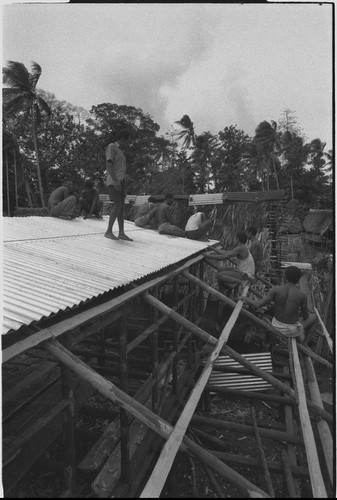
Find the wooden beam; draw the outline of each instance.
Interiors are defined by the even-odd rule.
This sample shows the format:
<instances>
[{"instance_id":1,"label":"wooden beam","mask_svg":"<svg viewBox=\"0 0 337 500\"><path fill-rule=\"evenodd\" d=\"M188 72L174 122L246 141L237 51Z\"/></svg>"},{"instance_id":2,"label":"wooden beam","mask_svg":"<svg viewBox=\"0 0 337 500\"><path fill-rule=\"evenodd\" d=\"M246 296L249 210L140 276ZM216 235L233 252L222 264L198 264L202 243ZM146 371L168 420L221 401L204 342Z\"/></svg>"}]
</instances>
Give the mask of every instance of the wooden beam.
<instances>
[{"instance_id":1,"label":"wooden beam","mask_svg":"<svg viewBox=\"0 0 337 500\"><path fill-rule=\"evenodd\" d=\"M63 363L88 382L97 390L108 399L118 404L158 434L166 439L169 437L173 429L171 425L161 418L116 387L113 383L103 378L64 347L58 341L54 340L46 342L43 346L50 354ZM224 477L227 481L236 486L243 492L249 495L258 494L265 499L269 496L262 490L254 485L239 474L224 464L213 455L204 450L190 439L185 436L183 440L182 451L187 451L191 453L218 474Z\"/></svg>"},{"instance_id":2,"label":"wooden beam","mask_svg":"<svg viewBox=\"0 0 337 500\"><path fill-rule=\"evenodd\" d=\"M193 414L213 369L213 365L220 353L224 344L226 343L231 332L239 316L240 311L243 305L243 301L239 301L231 316L225 326L220 336L215 348L209 357L205 365L202 373L199 379L195 385L191 394L170 436L163 448L161 454L151 475L140 497L143 498L157 498L160 494L170 471L177 452L181 444ZM244 289L243 295L247 294L250 285L246 285Z\"/></svg>"},{"instance_id":3,"label":"wooden beam","mask_svg":"<svg viewBox=\"0 0 337 500\"><path fill-rule=\"evenodd\" d=\"M307 458L311 484L314 498L327 498L327 494L322 475L319 462L314 436L312 429L306 401L304 384L298 355L296 339L289 339L292 353L292 357L294 365L295 380L298 394L299 412L306 453Z\"/></svg>"},{"instance_id":4,"label":"wooden beam","mask_svg":"<svg viewBox=\"0 0 337 500\"><path fill-rule=\"evenodd\" d=\"M333 342L328 332L324 323L321 318L319 313L316 307L314 307L314 310L316 314L320 324L322 328L323 335L325 336L327 343L331 353L333 352Z\"/></svg>"},{"instance_id":5,"label":"wooden beam","mask_svg":"<svg viewBox=\"0 0 337 500\"><path fill-rule=\"evenodd\" d=\"M330 428L327 422L321 419L317 420L317 426L320 439L327 468L332 486L334 482L333 459L333 438L331 433ZM313 364L310 358L306 357L305 359L305 363L307 378L307 385L309 390L310 396L313 402L322 408L324 408L323 402L321 396L314 369Z\"/></svg>"},{"instance_id":6,"label":"wooden beam","mask_svg":"<svg viewBox=\"0 0 337 500\"><path fill-rule=\"evenodd\" d=\"M275 497L275 494L267 462L260 436L259 431L256 420L255 411L254 407L251 407L254 431L257 442L259 452L262 465L262 467L269 494L271 497Z\"/></svg>"},{"instance_id":7,"label":"wooden beam","mask_svg":"<svg viewBox=\"0 0 337 500\"><path fill-rule=\"evenodd\" d=\"M137 286L137 287L124 293L117 297L83 312L77 314L52 326L45 328L34 334L2 350L2 361L3 363L24 352L38 345L47 340L51 340L56 338L83 324L100 316L113 312L113 310L123 305L127 302L156 286L179 274L184 270L195 263L203 259L202 255L189 260L174 270L169 272L164 275Z\"/></svg>"}]
</instances>

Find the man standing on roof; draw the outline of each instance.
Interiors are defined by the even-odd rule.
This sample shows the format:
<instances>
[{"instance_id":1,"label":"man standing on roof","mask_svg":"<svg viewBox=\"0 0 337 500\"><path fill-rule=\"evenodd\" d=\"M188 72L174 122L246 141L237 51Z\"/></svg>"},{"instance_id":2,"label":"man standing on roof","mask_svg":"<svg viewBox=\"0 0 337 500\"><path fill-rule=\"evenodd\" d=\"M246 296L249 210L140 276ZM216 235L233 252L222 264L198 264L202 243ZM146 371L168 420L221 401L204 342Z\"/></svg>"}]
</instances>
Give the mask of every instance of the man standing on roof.
<instances>
[{"instance_id":1,"label":"man standing on roof","mask_svg":"<svg viewBox=\"0 0 337 500\"><path fill-rule=\"evenodd\" d=\"M124 233L124 213L125 195L126 161L125 152L131 140L131 134L128 130L124 129L117 134L117 142L109 144L106 149L107 174L106 179L107 188L110 200L113 202L113 207L110 213L108 226L105 237L115 240L121 240L134 241ZM118 237L114 235L112 231L114 223L117 218L119 230Z\"/></svg>"},{"instance_id":2,"label":"man standing on roof","mask_svg":"<svg viewBox=\"0 0 337 500\"><path fill-rule=\"evenodd\" d=\"M76 202L76 196L72 194L74 190L72 181L67 181L63 182L63 185L55 189L50 195L48 201L48 205L51 217L56 217L68 220L75 218L74 213Z\"/></svg>"}]
</instances>

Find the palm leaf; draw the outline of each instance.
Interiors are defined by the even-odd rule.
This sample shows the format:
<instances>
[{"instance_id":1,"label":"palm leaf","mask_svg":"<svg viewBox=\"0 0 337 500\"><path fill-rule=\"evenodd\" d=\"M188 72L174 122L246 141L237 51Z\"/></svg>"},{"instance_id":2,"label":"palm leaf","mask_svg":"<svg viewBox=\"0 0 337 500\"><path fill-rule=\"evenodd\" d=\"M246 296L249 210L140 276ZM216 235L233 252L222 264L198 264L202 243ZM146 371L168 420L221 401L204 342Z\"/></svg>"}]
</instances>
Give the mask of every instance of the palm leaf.
<instances>
[{"instance_id":1,"label":"palm leaf","mask_svg":"<svg viewBox=\"0 0 337 500\"><path fill-rule=\"evenodd\" d=\"M31 70L31 74L30 72L29 78L31 86L31 89L34 91L36 87L38 81L42 72L41 66L37 63L33 61L32 60Z\"/></svg>"},{"instance_id":2,"label":"palm leaf","mask_svg":"<svg viewBox=\"0 0 337 500\"><path fill-rule=\"evenodd\" d=\"M45 114L49 117L51 116L51 109L47 102L39 96L36 96L36 100L38 105Z\"/></svg>"},{"instance_id":3,"label":"palm leaf","mask_svg":"<svg viewBox=\"0 0 337 500\"><path fill-rule=\"evenodd\" d=\"M7 67L3 68L3 83L11 87L22 87L30 91L30 87L29 74L27 68L21 63L13 61L7 61Z\"/></svg>"}]
</instances>

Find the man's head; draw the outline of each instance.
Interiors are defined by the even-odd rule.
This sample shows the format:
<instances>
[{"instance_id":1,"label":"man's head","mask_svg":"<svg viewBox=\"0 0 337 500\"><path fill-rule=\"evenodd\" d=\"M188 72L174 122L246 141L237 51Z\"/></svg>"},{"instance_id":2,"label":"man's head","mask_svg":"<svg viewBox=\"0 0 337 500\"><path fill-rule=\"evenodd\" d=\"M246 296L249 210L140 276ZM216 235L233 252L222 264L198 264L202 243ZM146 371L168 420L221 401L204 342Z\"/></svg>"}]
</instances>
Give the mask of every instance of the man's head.
<instances>
[{"instance_id":1,"label":"man's head","mask_svg":"<svg viewBox=\"0 0 337 500\"><path fill-rule=\"evenodd\" d=\"M90 179L86 179L84 183L85 188L88 188L89 189L94 187L94 181Z\"/></svg>"},{"instance_id":2,"label":"man's head","mask_svg":"<svg viewBox=\"0 0 337 500\"><path fill-rule=\"evenodd\" d=\"M238 232L236 236L238 241L242 244L246 244L247 242L248 237L247 236L246 232L242 231L240 232Z\"/></svg>"},{"instance_id":3,"label":"man's head","mask_svg":"<svg viewBox=\"0 0 337 500\"><path fill-rule=\"evenodd\" d=\"M251 237L255 237L257 233L257 229L255 227L251 226L247 228L247 231L246 229L248 239L251 239Z\"/></svg>"},{"instance_id":4,"label":"man's head","mask_svg":"<svg viewBox=\"0 0 337 500\"><path fill-rule=\"evenodd\" d=\"M152 196L151 195L148 199L148 202L151 203L156 203L156 199Z\"/></svg>"},{"instance_id":5,"label":"man's head","mask_svg":"<svg viewBox=\"0 0 337 500\"><path fill-rule=\"evenodd\" d=\"M165 201L168 205L172 205L174 202L174 198L172 194L171 193L167 193L165 196Z\"/></svg>"},{"instance_id":6,"label":"man's head","mask_svg":"<svg viewBox=\"0 0 337 500\"><path fill-rule=\"evenodd\" d=\"M294 284L298 283L299 280L301 276L301 271L298 267L294 266L288 266L285 270L285 275L286 281Z\"/></svg>"},{"instance_id":7,"label":"man's head","mask_svg":"<svg viewBox=\"0 0 337 500\"><path fill-rule=\"evenodd\" d=\"M74 189L73 188L73 184L72 181L68 180L67 180L63 182L63 186L69 189L70 190Z\"/></svg>"},{"instance_id":8,"label":"man's head","mask_svg":"<svg viewBox=\"0 0 337 500\"><path fill-rule=\"evenodd\" d=\"M118 132L117 139L122 149L124 149L127 147L131 140L131 134L129 130L127 129L123 129Z\"/></svg>"}]
</instances>

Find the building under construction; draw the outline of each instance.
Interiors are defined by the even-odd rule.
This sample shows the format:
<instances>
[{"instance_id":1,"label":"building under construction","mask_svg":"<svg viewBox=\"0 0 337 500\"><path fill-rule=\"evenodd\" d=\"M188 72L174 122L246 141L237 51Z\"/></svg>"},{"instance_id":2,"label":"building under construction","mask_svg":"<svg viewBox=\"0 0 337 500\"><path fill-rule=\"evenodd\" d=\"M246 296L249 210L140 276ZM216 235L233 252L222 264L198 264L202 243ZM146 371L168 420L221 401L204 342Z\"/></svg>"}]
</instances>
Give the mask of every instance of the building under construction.
<instances>
[{"instance_id":1,"label":"building under construction","mask_svg":"<svg viewBox=\"0 0 337 500\"><path fill-rule=\"evenodd\" d=\"M198 241L161 235L156 231L139 228L126 220L126 230L134 242L103 238L108 220L67 221L49 217L4 217L2 376L3 457L2 480L4 497L23 497L25 480L35 470L46 471L48 482L57 482L60 497L150 497L169 496L177 453L186 455L204 471L209 484L210 497L279 497L280 481L284 497L334 497L334 414L332 406L323 401L317 379L317 370L326 370L333 379L331 332L310 288L315 279L315 272L310 263L296 263L304 270L300 285L311 298L310 307L317 312L319 322L313 336L302 344L292 339L286 342L264 314L255 314L230 294L218 291L214 278L215 269L205 262L204 252L219 247L219 240ZM281 276L282 267L288 264L279 253L274 205L271 200L269 233L271 272L242 287L241 294L260 298ZM212 400L220 397L230 408L230 401L245 401L250 409L241 419L211 414ZM232 444L246 439L254 443L254 451L240 454L230 451L223 438L225 434ZM255 349L246 349L239 336L253 330L260 341ZM197 195L188 202L197 205L224 203L212 195L200 200ZM278 444L276 459L269 459L265 442ZM268 419L268 412L258 412L257 402L272 410L279 418ZM327 351L317 352L317 338L327 346ZM272 349L265 349L267 337L274 340ZM101 427L84 423L103 422ZM219 309L224 313L218 325ZM254 481L249 470L255 470Z\"/></svg>"}]
</instances>

